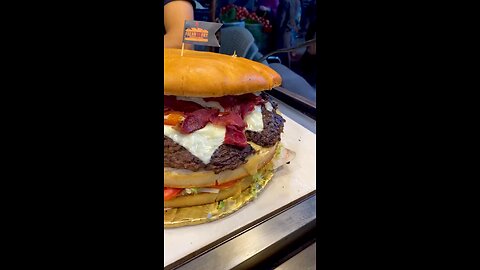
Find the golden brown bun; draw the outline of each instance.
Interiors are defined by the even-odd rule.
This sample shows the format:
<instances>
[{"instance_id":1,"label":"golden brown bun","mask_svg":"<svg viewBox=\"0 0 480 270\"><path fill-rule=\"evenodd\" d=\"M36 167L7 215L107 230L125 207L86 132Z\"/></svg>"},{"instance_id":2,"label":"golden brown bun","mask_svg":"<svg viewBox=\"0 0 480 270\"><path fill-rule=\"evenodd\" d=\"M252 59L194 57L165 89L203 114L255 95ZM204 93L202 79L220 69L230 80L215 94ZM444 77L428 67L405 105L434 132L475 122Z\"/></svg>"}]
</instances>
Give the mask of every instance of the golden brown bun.
<instances>
[{"instance_id":1,"label":"golden brown bun","mask_svg":"<svg viewBox=\"0 0 480 270\"><path fill-rule=\"evenodd\" d=\"M164 201L164 208L171 208L186 207L207 204L220 201L238 194L247 188L251 185L253 181L252 177L245 177L244 179L236 184L230 188L222 190L217 194L213 193L201 193L193 195L180 196L168 201Z\"/></svg>"},{"instance_id":2,"label":"golden brown bun","mask_svg":"<svg viewBox=\"0 0 480 270\"><path fill-rule=\"evenodd\" d=\"M213 171L203 171L193 172L188 170L184 170L169 168L164 168L164 187L179 188L186 188L209 187L213 186L217 184L222 184L234 180L240 179L256 173L260 169L264 167L267 163L271 161L276 151L278 144L269 148L264 148L253 143L249 142L252 147L258 152L254 155L250 156L247 160L247 162L234 170L224 171L216 175Z\"/></svg>"},{"instance_id":3,"label":"golden brown bun","mask_svg":"<svg viewBox=\"0 0 480 270\"><path fill-rule=\"evenodd\" d=\"M281 78L279 74L267 66L244 58L209 52L202 52L190 50L184 50L184 55L181 57L181 49L164 48L164 94L168 95L198 97L218 97L228 95L238 95L268 90L281 85Z\"/></svg>"}]
</instances>

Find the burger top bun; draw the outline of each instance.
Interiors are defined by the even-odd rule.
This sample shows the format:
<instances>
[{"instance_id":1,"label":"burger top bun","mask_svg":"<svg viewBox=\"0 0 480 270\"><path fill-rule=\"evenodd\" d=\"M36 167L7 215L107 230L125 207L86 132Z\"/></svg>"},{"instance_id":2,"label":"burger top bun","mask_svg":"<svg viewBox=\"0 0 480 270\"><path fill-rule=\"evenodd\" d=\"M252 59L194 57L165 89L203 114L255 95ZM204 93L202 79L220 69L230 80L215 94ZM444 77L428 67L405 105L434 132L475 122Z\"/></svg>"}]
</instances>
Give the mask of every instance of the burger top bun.
<instances>
[{"instance_id":1,"label":"burger top bun","mask_svg":"<svg viewBox=\"0 0 480 270\"><path fill-rule=\"evenodd\" d=\"M238 95L268 90L281 85L281 76L268 66L244 58L221 54L216 53L185 50L183 56L181 56L181 49L164 48L164 95L196 97L218 97L228 95Z\"/></svg>"}]
</instances>

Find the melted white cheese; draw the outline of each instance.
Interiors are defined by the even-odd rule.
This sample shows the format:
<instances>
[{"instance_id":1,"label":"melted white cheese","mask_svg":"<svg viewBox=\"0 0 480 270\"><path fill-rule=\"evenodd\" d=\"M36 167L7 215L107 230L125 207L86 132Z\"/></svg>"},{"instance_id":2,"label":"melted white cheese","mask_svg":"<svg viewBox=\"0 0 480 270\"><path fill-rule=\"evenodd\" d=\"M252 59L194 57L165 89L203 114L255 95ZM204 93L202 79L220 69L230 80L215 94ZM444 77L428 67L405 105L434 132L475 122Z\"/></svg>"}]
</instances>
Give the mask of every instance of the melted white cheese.
<instances>
[{"instance_id":1,"label":"melted white cheese","mask_svg":"<svg viewBox=\"0 0 480 270\"><path fill-rule=\"evenodd\" d=\"M164 125L164 135L168 137L180 145L184 147L192 154L201 160L205 164L210 163L211 158L214 152L223 144L225 137L226 129L225 127L217 126L211 124L207 124L204 128L196 131L190 134L183 134L176 130L171 127L173 126Z\"/></svg>"},{"instance_id":2,"label":"melted white cheese","mask_svg":"<svg viewBox=\"0 0 480 270\"><path fill-rule=\"evenodd\" d=\"M273 112L273 107L270 102L266 102L265 105L266 109L271 112Z\"/></svg>"},{"instance_id":3,"label":"melted white cheese","mask_svg":"<svg viewBox=\"0 0 480 270\"><path fill-rule=\"evenodd\" d=\"M191 97L183 97L177 96L177 100L180 100L193 102L198 104L204 107L211 108L215 108L219 110L220 112L224 112L225 111L223 107L221 106L219 102L213 101L206 102L203 98Z\"/></svg>"},{"instance_id":4,"label":"melted white cheese","mask_svg":"<svg viewBox=\"0 0 480 270\"><path fill-rule=\"evenodd\" d=\"M244 119L247 125L246 131L247 130L257 132L262 132L264 128L261 106L255 106L254 111L253 111L247 115Z\"/></svg>"}]
</instances>

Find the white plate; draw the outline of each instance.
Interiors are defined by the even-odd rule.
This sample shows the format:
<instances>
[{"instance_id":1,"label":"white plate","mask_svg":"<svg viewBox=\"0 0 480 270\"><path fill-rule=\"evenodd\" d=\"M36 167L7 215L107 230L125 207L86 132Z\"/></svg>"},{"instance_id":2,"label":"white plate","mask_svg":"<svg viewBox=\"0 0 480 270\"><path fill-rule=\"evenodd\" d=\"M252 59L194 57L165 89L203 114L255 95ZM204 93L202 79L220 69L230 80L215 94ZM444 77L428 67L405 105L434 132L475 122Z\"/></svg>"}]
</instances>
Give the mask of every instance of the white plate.
<instances>
[{"instance_id":1,"label":"white plate","mask_svg":"<svg viewBox=\"0 0 480 270\"><path fill-rule=\"evenodd\" d=\"M177 228L164 229L164 267L182 258L244 226L315 190L316 190L316 135L295 122L283 114L283 116L286 120L282 141L285 147L296 152L296 158L288 165L279 170L258 198L231 215L216 221L204 224Z\"/></svg>"}]
</instances>

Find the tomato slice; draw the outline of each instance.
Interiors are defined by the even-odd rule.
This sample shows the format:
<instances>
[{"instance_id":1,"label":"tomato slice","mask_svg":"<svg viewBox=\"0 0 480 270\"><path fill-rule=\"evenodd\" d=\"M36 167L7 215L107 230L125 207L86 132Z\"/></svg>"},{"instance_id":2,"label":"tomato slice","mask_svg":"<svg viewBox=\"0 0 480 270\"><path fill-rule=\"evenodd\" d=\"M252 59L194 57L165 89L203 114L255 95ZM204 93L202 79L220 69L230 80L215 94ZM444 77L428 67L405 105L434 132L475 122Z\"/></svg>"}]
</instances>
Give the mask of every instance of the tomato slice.
<instances>
[{"instance_id":1,"label":"tomato slice","mask_svg":"<svg viewBox=\"0 0 480 270\"><path fill-rule=\"evenodd\" d=\"M184 116L183 113L179 112L170 112L168 115L164 116L164 125L168 125L175 126L179 124L180 122L184 120Z\"/></svg>"},{"instance_id":2,"label":"tomato slice","mask_svg":"<svg viewBox=\"0 0 480 270\"><path fill-rule=\"evenodd\" d=\"M227 189L233 186L239 182L241 180L232 180L234 181L230 181L222 184L218 184L214 186L210 187L212 188L221 189L221 190L223 189Z\"/></svg>"},{"instance_id":3,"label":"tomato slice","mask_svg":"<svg viewBox=\"0 0 480 270\"><path fill-rule=\"evenodd\" d=\"M183 189L173 188L168 188L164 187L164 201L167 201L172 199L176 197Z\"/></svg>"}]
</instances>

